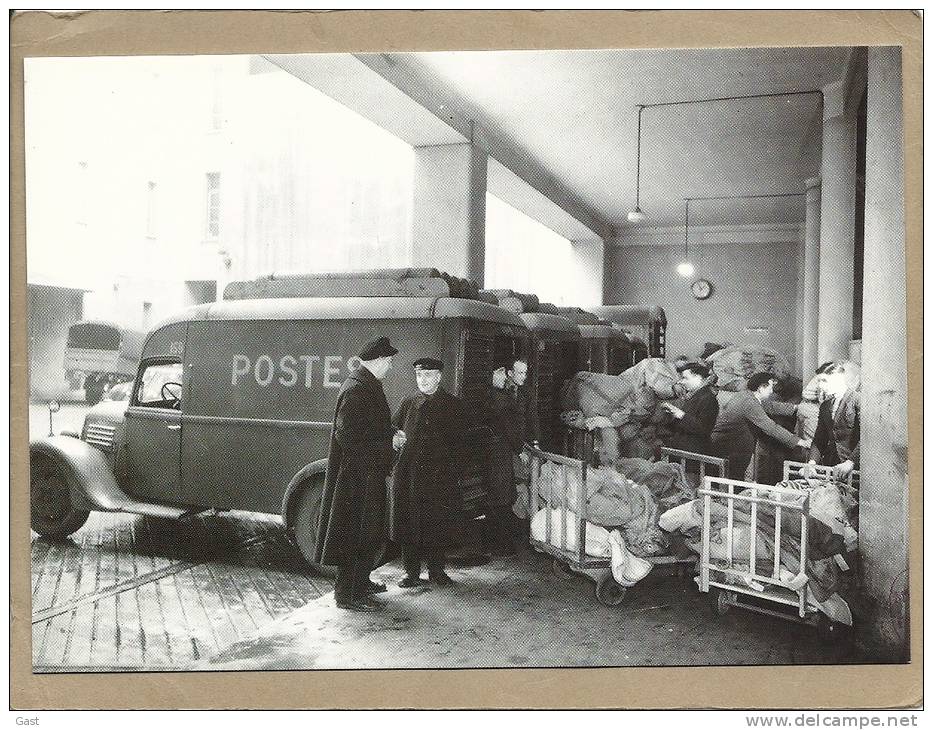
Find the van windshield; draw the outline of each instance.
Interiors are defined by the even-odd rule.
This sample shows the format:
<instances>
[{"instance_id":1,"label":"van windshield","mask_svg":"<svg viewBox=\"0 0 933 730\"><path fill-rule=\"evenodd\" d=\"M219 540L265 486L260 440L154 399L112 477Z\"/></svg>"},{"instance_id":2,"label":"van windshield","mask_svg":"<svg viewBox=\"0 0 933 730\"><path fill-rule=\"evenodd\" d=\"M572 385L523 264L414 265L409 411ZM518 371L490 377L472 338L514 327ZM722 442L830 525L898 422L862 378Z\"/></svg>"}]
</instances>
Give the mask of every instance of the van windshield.
<instances>
[{"instance_id":1,"label":"van windshield","mask_svg":"<svg viewBox=\"0 0 933 730\"><path fill-rule=\"evenodd\" d=\"M143 372L137 398L137 403L142 406L180 409L182 393L183 368L181 362L163 363L148 365Z\"/></svg>"}]
</instances>

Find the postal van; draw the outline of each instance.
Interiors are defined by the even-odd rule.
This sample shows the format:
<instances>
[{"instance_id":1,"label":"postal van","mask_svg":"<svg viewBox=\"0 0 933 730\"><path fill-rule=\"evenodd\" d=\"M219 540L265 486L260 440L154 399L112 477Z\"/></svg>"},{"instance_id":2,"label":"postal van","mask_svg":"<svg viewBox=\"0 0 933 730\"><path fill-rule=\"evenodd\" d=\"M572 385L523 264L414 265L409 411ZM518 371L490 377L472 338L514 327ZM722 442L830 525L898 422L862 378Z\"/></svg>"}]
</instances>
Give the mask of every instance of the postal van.
<instances>
[{"instance_id":1,"label":"postal van","mask_svg":"<svg viewBox=\"0 0 933 730\"><path fill-rule=\"evenodd\" d=\"M333 414L339 386L359 362L356 355L367 341L387 335L399 352L383 385L391 409L416 390L411 363L427 354L444 360L443 386L464 399L470 412L478 416L484 410L495 356L527 349L528 329L516 315L482 301L440 296L291 297L229 300L192 307L156 327L147 337L129 402L100 403L89 411L79 438L61 435L37 439L31 443L31 506L33 530L58 539L80 529L92 509L177 518L207 510L242 510L280 515L301 553L310 561L317 539L317 523ZM484 428L478 422L467 436L469 456L463 483L465 511L481 510L487 476Z\"/></svg>"}]
</instances>

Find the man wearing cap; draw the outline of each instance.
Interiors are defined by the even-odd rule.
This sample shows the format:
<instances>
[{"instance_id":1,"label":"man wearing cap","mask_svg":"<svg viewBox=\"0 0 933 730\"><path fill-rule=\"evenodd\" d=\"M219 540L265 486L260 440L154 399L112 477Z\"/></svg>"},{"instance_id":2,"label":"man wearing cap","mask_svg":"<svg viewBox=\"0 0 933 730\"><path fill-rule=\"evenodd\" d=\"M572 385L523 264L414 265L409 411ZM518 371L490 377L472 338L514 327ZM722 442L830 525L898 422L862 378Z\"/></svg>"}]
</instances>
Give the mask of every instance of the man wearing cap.
<instances>
[{"instance_id":1,"label":"man wearing cap","mask_svg":"<svg viewBox=\"0 0 933 730\"><path fill-rule=\"evenodd\" d=\"M378 611L385 605L373 598L372 593L384 591L385 586L371 582L369 578L377 551L385 539L384 528L386 492L386 479L391 469L394 455L393 448L400 448L405 438L392 426L390 413L381 382L392 368L392 357L398 351L383 337L368 344L360 353L361 366L349 376L340 389L335 410L318 533L315 562L337 566L335 600L338 607L356 611Z\"/></svg>"},{"instance_id":2,"label":"man wearing cap","mask_svg":"<svg viewBox=\"0 0 933 730\"><path fill-rule=\"evenodd\" d=\"M404 399L393 420L394 425L407 435L395 470L392 487L390 514L390 538L401 545L406 577L398 584L404 588L422 585L421 572L422 561L427 563L429 580L439 585L447 585L454 581L445 573L445 548L459 543L462 511L460 480L463 464L463 450L468 421L463 402L440 386L444 364L435 358L425 357L413 362L419 394Z\"/></svg>"}]
</instances>

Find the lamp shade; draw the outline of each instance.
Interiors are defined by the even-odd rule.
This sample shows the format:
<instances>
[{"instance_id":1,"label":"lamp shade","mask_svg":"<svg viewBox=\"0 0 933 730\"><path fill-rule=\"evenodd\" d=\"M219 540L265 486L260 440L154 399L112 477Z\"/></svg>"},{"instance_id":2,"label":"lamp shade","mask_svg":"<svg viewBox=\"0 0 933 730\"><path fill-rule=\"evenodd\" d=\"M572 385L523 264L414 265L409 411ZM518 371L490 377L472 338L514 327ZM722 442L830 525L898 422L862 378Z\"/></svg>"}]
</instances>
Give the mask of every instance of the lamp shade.
<instances>
[{"instance_id":1,"label":"lamp shade","mask_svg":"<svg viewBox=\"0 0 933 730\"><path fill-rule=\"evenodd\" d=\"M636 207L635 210L628 212L627 217L630 222L635 223L644 221L647 217L645 213L638 207Z\"/></svg>"}]
</instances>

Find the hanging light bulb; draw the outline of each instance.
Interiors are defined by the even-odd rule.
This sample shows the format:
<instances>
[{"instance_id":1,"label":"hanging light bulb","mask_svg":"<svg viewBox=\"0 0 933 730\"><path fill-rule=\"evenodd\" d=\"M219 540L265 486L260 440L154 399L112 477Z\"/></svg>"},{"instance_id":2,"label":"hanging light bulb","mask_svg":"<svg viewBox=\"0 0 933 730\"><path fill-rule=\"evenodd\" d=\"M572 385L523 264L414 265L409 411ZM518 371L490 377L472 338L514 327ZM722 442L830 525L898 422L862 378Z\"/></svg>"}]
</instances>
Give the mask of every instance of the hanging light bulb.
<instances>
[{"instance_id":1,"label":"hanging light bulb","mask_svg":"<svg viewBox=\"0 0 933 730\"><path fill-rule=\"evenodd\" d=\"M683 260L677 266L677 273L681 276L686 278L694 276L695 268L689 258L688 248L689 230L689 206L690 198L685 198L685 223L684 246L684 253Z\"/></svg>"},{"instance_id":2,"label":"hanging light bulb","mask_svg":"<svg viewBox=\"0 0 933 730\"><path fill-rule=\"evenodd\" d=\"M641 136L641 116L645 107L639 104L638 109L637 156L636 167L636 204L635 209L627 213L628 222L637 223L644 221L647 217L645 213L640 209L640 158Z\"/></svg>"}]
</instances>

